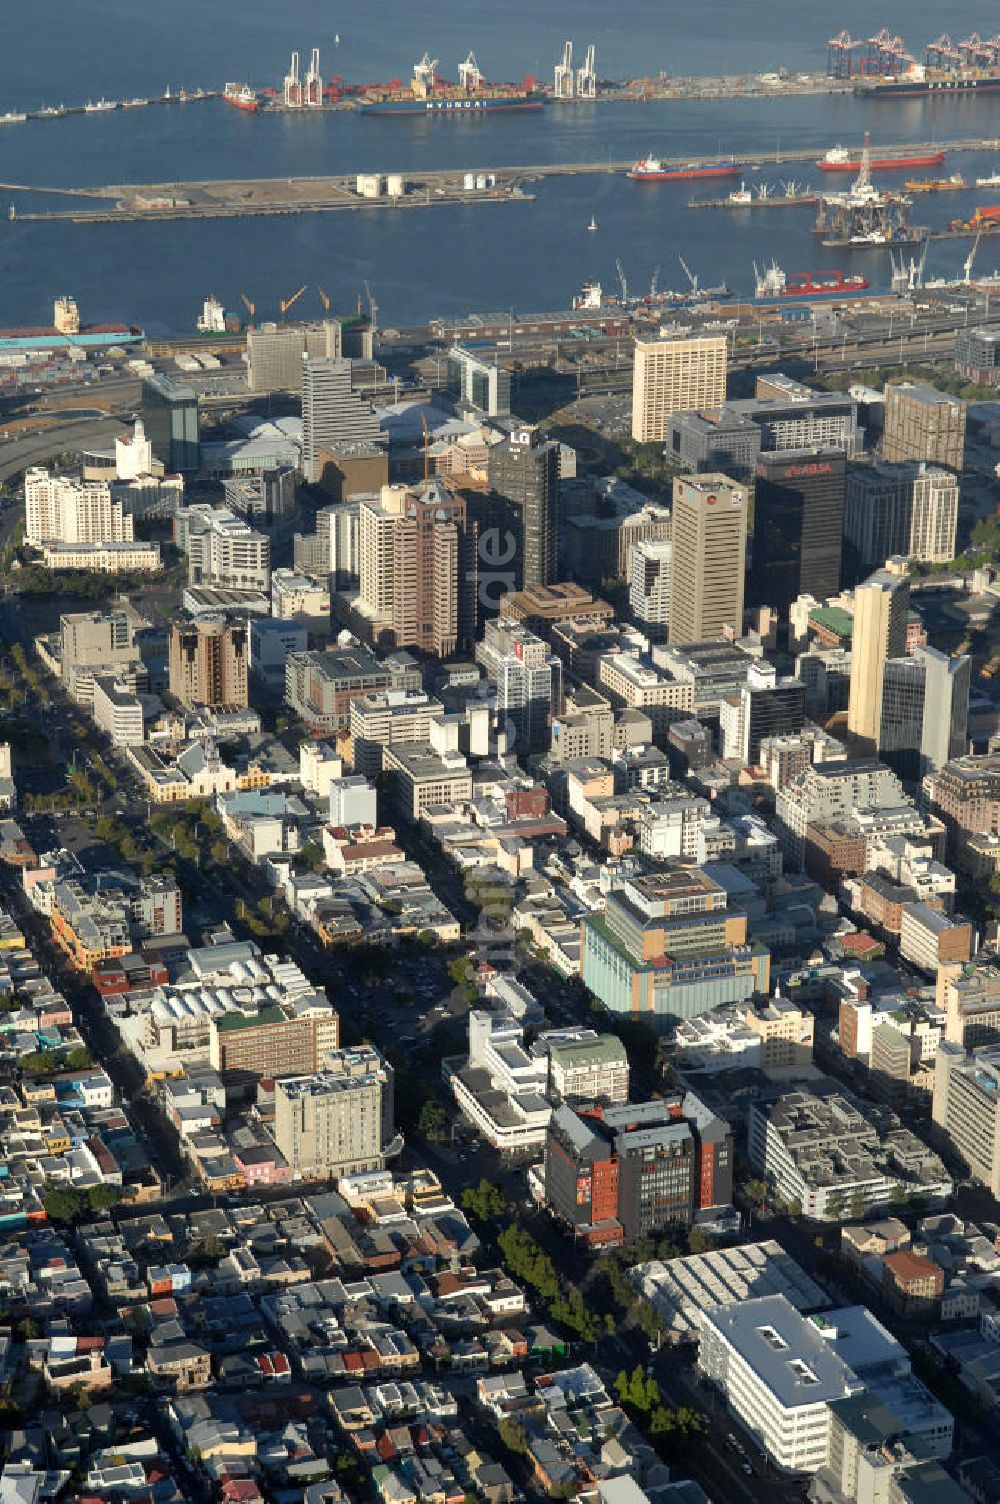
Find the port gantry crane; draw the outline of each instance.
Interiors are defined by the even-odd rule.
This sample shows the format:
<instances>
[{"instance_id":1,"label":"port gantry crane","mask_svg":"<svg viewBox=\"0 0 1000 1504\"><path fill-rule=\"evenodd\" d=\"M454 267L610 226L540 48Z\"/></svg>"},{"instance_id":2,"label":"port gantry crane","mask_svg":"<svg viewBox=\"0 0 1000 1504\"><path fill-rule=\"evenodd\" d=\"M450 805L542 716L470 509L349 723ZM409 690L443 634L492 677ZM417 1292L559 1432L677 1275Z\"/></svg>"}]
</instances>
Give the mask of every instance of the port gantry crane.
<instances>
[{"instance_id":1,"label":"port gantry crane","mask_svg":"<svg viewBox=\"0 0 1000 1504\"><path fill-rule=\"evenodd\" d=\"M596 99L596 56L594 44L590 44L587 49L584 64L576 70L576 98L586 100Z\"/></svg>"},{"instance_id":2,"label":"port gantry crane","mask_svg":"<svg viewBox=\"0 0 1000 1504\"><path fill-rule=\"evenodd\" d=\"M251 327L255 317L256 306L254 301L247 297L247 295L241 293L241 300L244 304L249 314Z\"/></svg>"},{"instance_id":3,"label":"port gantry crane","mask_svg":"<svg viewBox=\"0 0 1000 1504\"><path fill-rule=\"evenodd\" d=\"M554 74L554 87L553 91L555 99L573 99L574 92L573 43L568 39L565 43L561 62L555 65Z\"/></svg>"},{"instance_id":4,"label":"port gantry crane","mask_svg":"<svg viewBox=\"0 0 1000 1504\"><path fill-rule=\"evenodd\" d=\"M325 315L329 317L331 309L331 300L322 287L317 286L317 293L324 310Z\"/></svg>"},{"instance_id":5,"label":"port gantry crane","mask_svg":"<svg viewBox=\"0 0 1000 1504\"><path fill-rule=\"evenodd\" d=\"M901 36L892 34L888 27L883 27L878 33L868 39L868 54L862 65L866 73L882 76L897 76L916 60L908 52Z\"/></svg>"},{"instance_id":6,"label":"port gantry crane","mask_svg":"<svg viewBox=\"0 0 1000 1504\"><path fill-rule=\"evenodd\" d=\"M827 68L828 76L840 79L849 79L859 70L855 64L853 54L866 46L864 41L852 38L849 31L845 28L836 35L828 40L828 63Z\"/></svg>"},{"instance_id":7,"label":"port gantry crane","mask_svg":"<svg viewBox=\"0 0 1000 1504\"><path fill-rule=\"evenodd\" d=\"M281 300L279 303L281 319L283 323L287 313L291 308L302 296L307 290L308 284L303 284L290 298Z\"/></svg>"}]
</instances>

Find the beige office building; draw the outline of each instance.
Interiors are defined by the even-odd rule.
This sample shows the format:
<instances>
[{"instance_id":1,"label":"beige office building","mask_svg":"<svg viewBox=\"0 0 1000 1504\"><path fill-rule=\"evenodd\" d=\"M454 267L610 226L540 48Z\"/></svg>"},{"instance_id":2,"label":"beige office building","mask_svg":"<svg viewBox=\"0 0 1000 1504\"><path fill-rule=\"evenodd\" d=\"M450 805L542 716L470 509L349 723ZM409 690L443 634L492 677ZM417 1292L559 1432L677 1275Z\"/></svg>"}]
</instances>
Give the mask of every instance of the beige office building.
<instances>
[{"instance_id":1,"label":"beige office building","mask_svg":"<svg viewBox=\"0 0 1000 1504\"><path fill-rule=\"evenodd\" d=\"M296 1179L339 1176L382 1168L393 1137L393 1070L373 1046L364 1045L328 1053L325 1069L317 1073L278 1079L275 1084L275 1141Z\"/></svg>"},{"instance_id":2,"label":"beige office building","mask_svg":"<svg viewBox=\"0 0 1000 1504\"><path fill-rule=\"evenodd\" d=\"M880 735L884 667L887 659L903 657L905 653L910 590L907 560L895 557L856 588L854 595L853 627L848 717L848 732L874 752Z\"/></svg>"},{"instance_id":3,"label":"beige office building","mask_svg":"<svg viewBox=\"0 0 1000 1504\"><path fill-rule=\"evenodd\" d=\"M284 325L265 323L247 330L247 383L252 392L290 391L298 393L302 382L302 357L340 358L341 354L341 324L329 320L321 323Z\"/></svg>"},{"instance_id":4,"label":"beige office building","mask_svg":"<svg viewBox=\"0 0 1000 1504\"><path fill-rule=\"evenodd\" d=\"M689 643L718 638L727 627L740 636L743 617L748 498L746 488L720 473L676 478L673 495L671 579L668 636L671 643Z\"/></svg>"},{"instance_id":5,"label":"beige office building","mask_svg":"<svg viewBox=\"0 0 1000 1504\"><path fill-rule=\"evenodd\" d=\"M639 442L665 442L670 418L676 412L717 408L726 400L727 338L723 335L693 335L689 337L663 338L636 341L634 355L632 437Z\"/></svg>"},{"instance_id":6,"label":"beige office building","mask_svg":"<svg viewBox=\"0 0 1000 1504\"><path fill-rule=\"evenodd\" d=\"M966 403L930 386L916 383L887 384L884 391L885 407L882 452L883 459L892 462L912 460L942 465L956 471L963 469L966 422Z\"/></svg>"},{"instance_id":7,"label":"beige office building","mask_svg":"<svg viewBox=\"0 0 1000 1504\"><path fill-rule=\"evenodd\" d=\"M476 573L475 528L469 524L465 501L436 480L418 492L403 486L385 486L378 497L361 501L359 521L359 593L353 604L352 626L366 643L381 649L415 648L439 658L472 646L475 634Z\"/></svg>"},{"instance_id":8,"label":"beige office building","mask_svg":"<svg viewBox=\"0 0 1000 1504\"><path fill-rule=\"evenodd\" d=\"M176 621L172 623L169 644L169 688L171 694L185 705L228 706L248 706L248 633L245 623L227 623L223 616L202 618L196 621Z\"/></svg>"}]
</instances>

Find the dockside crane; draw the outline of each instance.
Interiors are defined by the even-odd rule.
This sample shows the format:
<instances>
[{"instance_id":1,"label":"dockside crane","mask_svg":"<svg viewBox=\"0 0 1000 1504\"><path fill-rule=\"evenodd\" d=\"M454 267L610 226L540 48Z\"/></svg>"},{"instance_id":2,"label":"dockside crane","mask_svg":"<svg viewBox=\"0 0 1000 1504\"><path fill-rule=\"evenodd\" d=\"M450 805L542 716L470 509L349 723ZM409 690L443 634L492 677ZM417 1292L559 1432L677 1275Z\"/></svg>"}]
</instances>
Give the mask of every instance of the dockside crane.
<instances>
[{"instance_id":1,"label":"dockside crane","mask_svg":"<svg viewBox=\"0 0 1000 1504\"><path fill-rule=\"evenodd\" d=\"M650 285L649 296L651 301L655 298L657 291L661 267L657 264L652 274Z\"/></svg>"},{"instance_id":2,"label":"dockside crane","mask_svg":"<svg viewBox=\"0 0 1000 1504\"><path fill-rule=\"evenodd\" d=\"M322 287L317 286L317 293L324 310L326 316L329 316L331 309L331 300Z\"/></svg>"},{"instance_id":3,"label":"dockside crane","mask_svg":"<svg viewBox=\"0 0 1000 1504\"><path fill-rule=\"evenodd\" d=\"M967 286L971 281L972 269L982 235L982 229L977 231L971 250L964 263L964 272L963 281Z\"/></svg>"},{"instance_id":4,"label":"dockside crane","mask_svg":"<svg viewBox=\"0 0 1000 1504\"><path fill-rule=\"evenodd\" d=\"M366 278L364 282L365 293L368 301L370 329L373 341L376 332L378 307L370 285Z\"/></svg>"},{"instance_id":5,"label":"dockside crane","mask_svg":"<svg viewBox=\"0 0 1000 1504\"><path fill-rule=\"evenodd\" d=\"M308 284L303 284L290 298L281 300L279 304L282 323L287 313L296 302L300 299L307 289Z\"/></svg>"},{"instance_id":6,"label":"dockside crane","mask_svg":"<svg viewBox=\"0 0 1000 1504\"><path fill-rule=\"evenodd\" d=\"M255 302L250 299L246 295L241 293L241 300L244 304L249 314L251 326L254 320L256 307Z\"/></svg>"},{"instance_id":7,"label":"dockside crane","mask_svg":"<svg viewBox=\"0 0 1000 1504\"><path fill-rule=\"evenodd\" d=\"M688 278L691 285L692 292L697 293L699 289L698 279L696 275L692 273L682 256L678 255L678 259L681 266Z\"/></svg>"},{"instance_id":8,"label":"dockside crane","mask_svg":"<svg viewBox=\"0 0 1000 1504\"><path fill-rule=\"evenodd\" d=\"M620 258L616 258L615 266L621 290L622 304L628 306L628 286L626 276Z\"/></svg>"}]
</instances>

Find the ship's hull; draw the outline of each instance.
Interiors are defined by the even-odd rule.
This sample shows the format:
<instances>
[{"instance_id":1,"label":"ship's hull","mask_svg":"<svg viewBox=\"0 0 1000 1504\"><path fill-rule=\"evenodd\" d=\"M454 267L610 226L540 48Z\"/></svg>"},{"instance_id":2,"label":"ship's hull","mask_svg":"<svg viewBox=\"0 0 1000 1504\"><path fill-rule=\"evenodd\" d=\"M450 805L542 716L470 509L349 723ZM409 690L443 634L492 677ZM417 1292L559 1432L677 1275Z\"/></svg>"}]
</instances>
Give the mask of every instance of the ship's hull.
<instances>
[{"instance_id":1,"label":"ship's hull","mask_svg":"<svg viewBox=\"0 0 1000 1504\"><path fill-rule=\"evenodd\" d=\"M56 350L83 347L97 349L117 345L136 344L145 338L145 331L137 326L113 325L84 326L77 334L63 334L51 327L0 329L0 351L45 349Z\"/></svg>"},{"instance_id":2,"label":"ship's hull","mask_svg":"<svg viewBox=\"0 0 1000 1504\"><path fill-rule=\"evenodd\" d=\"M888 80L859 83L854 86L854 94L859 97L877 99L906 98L942 95L991 93L1000 92L1000 72L980 76L914 80L904 79L898 82Z\"/></svg>"},{"instance_id":3,"label":"ship's hull","mask_svg":"<svg viewBox=\"0 0 1000 1504\"><path fill-rule=\"evenodd\" d=\"M671 169L667 168L652 171L636 168L629 172L630 179L637 182L687 181L704 178L727 177L738 175L743 169L743 164L734 163L729 165L691 167Z\"/></svg>"},{"instance_id":4,"label":"ship's hull","mask_svg":"<svg viewBox=\"0 0 1000 1504\"><path fill-rule=\"evenodd\" d=\"M946 153L942 151L930 154L892 158L883 158L873 157L870 162L870 171L897 170L907 170L913 168L938 166L943 163ZM861 158L842 161L819 160L816 165L824 172L846 172L857 173L861 167Z\"/></svg>"},{"instance_id":5,"label":"ship's hull","mask_svg":"<svg viewBox=\"0 0 1000 1504\"><path fill-rule=\"evenodd\" d=\"M489 112L535 110L543 109L544 97L521 95L520 96L470 97L420 100L416 99L358 100L355 108L367 115L439 117L452 117Z\"/></svg>"},{"instance_id":6,"label":"ship's hull","mask_svg":"<svg viewBox=\"0 0 1000 1504\"><path fill-rule=\"evenodd\" d=\"M232 107L247 113L255 113L259 112L259 102L255 100L251 101L231 97L224 94L223 96L224 102Z\"/></svg>"}]
</instances>

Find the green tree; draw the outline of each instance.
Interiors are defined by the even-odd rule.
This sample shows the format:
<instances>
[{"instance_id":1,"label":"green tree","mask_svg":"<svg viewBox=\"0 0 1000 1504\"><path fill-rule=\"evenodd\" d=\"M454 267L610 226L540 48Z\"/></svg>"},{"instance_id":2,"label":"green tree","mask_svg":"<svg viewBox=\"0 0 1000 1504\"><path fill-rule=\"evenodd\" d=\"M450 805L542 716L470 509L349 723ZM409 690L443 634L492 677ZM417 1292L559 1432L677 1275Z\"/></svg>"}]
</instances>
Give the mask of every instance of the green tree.
<instances>
[{"instance_id":1,"label":"green tree","mask_svg":"<svg viewBox=\"0 0 1000 1504\"><path fill-rule=\"evenodd\" d=\"M518 1455L526 1455L528 1448L528 1442L526 1430L523 1422L518 1417L504 1416L500 1421L498 1430L501 1442L509 1451Z\"/></svg>"},{"instance_id":2,"label":"green tree","mask_svg":"<svg viewBox=\"0 0 1000 1504\"><path fill-rule=\"evenodd\" d=\"M485 1222L498 1219L504 1216L507 1210L506 1200L500 1188L483 1176L480 1180L478 1187L468 1187L462 1194L461 1203L464 1210L470 1213L479 1220Z\"/></svg>"},{"instance_id":3,"label":"green tree","mask_svg":"<svg viewBox=\"0 0 1000 1504\"><path fill-rule=\"evenodd\" d=\"M53 1222L66 1224L74 1222L81 1215L85 1202L82 1193L70 1187L47 1187L42 1193L42 1202L48 1217Z\"/></svg>"},{"instance_id":4,"label":"green tree","mask_svg":"<svg viewBox=\"0 0 1000 1504\"><path fill-rule=\"evenodd\" d=\"M433 1098L428 1098L422 1106L418 1119L417 1130L421 1137L434 1141L442 1137L446 1124L446 1116L440 1105Z\"/></svg>"},{"instance_id":5,"label":"green tree","mask_svg":"<svg viewBox=\"0 0 1000 1504\"><path fill-rule=\"evenodd\" d=\"M122 1198L121 1189L111 1184L98 1184L88 1188L87 1199L91 1210L99 1212L108 1210L119 1203Z\"/></svg>"},{"instance_id":6,"label":"green tree","mask_svg":"<svg viewBox=\"0 0 1000 1504\"><path fill-rule=\"evenodd\" d=\"M317 872L324 870L326 863L323 849L317 842L311 841L302 846L298 854L300 863L310 871Z\"/></svg>"}]
</instances>

